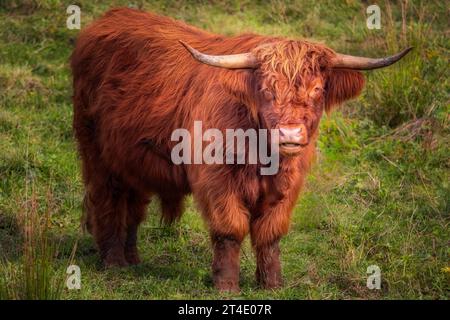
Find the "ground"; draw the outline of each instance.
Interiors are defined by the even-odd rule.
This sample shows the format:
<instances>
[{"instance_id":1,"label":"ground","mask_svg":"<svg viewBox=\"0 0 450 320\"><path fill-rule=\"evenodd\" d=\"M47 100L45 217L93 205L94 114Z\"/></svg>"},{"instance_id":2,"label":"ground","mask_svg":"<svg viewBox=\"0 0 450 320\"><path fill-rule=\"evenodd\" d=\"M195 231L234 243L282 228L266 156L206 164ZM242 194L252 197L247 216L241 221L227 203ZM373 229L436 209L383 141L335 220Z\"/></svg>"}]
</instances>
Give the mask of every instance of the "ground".
<instances>
[{"instance_id":1,"label":"ground","mask_svg":"<svg viewBox=\"0 0 450 320\"><path fill-rule=\"evenodd\" d=\"M372 56L389 54L409 45L415 46L413 53L396 65L386 70L367 73L367 85L361 97L343 106L322 120L318 155L304 191L295 208L290 233L281 242L284 288L273 291L258 290L254 278L255 260L248 240L243 248L241 260L241 293L225 298L317 299L448 299L450 274L449 253L449 214L450 210L449 167L449 26L445 1L381 1L381 30L367 29L367 1L193 1L75 1L81 8L82 27L109 8L128 5L167 15L208 30L228 35L247 32L308 39L325 43L339 52ZM207 232L191 198L181 222L171 228L160 225L158 202L153 202L148 211L148 219L140 228L139 247L143 263L135 267L106 270L102 268L92 238L79 230L83 193L79 163L72 131L71 79L68 61L78 30L66 29L67 7L72 1L52 0L1 0L0 8L0 298L125 299L210 299L224 296L213 289L210 273L211 251ZM69 264L79 265L81 272L81 290L68 290L65 286L66 269ZM369 290L366 285L370 265L379 266L381 273L381 290Z\"/></svg>"}]
</instances>

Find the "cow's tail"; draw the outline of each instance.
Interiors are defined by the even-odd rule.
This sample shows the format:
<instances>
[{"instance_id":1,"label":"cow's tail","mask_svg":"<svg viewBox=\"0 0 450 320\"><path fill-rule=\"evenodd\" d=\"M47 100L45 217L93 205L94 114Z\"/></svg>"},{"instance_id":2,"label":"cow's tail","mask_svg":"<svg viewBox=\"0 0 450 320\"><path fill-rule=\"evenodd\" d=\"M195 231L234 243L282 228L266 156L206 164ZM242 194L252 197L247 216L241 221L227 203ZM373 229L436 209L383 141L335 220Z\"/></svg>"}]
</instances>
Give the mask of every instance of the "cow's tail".
<instances>
[{"instance_id":1,"label":"cow's tail","mask_svg":"<svg viewBox=\"0 0 450 320\"><path fill-rule=\"evenodd\" d=\"M169 225L172 224L180 219L182 215L184 207L184 195L180 194L173 194L169 195L160 195L162 212L161 219L162 222Z\"/></svg>"},{"instance_id":2,"label":"cow's tail","mask_svg":"<svg viewBox=\"0 0 450 320\"><path fill-rule=\"evenodd\" d=\"M89 232L88 233L92 234L92 222L91 220L92 218L90 200L88 192L86 190L83 200L82 216L81 217L80 226L83 233Z\"/></svg>"}]
</instances>

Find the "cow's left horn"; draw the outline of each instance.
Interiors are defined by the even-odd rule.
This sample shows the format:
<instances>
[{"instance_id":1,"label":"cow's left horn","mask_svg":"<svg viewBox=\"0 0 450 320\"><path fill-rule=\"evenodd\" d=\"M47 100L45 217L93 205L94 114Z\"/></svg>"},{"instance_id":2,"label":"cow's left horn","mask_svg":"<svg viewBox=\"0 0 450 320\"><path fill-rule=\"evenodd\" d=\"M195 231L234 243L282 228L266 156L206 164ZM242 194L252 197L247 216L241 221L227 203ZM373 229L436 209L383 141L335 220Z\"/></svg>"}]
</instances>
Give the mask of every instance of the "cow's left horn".
<instances>
[{"instance_id":1,"label":"cow's left horn","mask_svg":"<svg viewBox=\"0 0 450 320\"><path fill-rule=\"evenodd\" d=\"M257 61L253 54L249 53L238 54L228 55L211 55L205 54L193 48L184 42L180 40L179 42L189 51L196 60L205 64L213 66L231 69L257 68Z\"/></svg>"},{"instance_id":2,"label":"cow's left horn","mask_svg":"<svg viewBox=\"0 0 450 320\"><path fill-rule=\"evenodd\" d=\"M337 54L335 58L332 60L332 64L333 68L340 68L360 70L369 70L386 67L391 65L398 61L402 58L414 48L410 47L397 54L392 56L381 58L371 58L352 56L351 55Z\"/></svg>"}]
</instances>

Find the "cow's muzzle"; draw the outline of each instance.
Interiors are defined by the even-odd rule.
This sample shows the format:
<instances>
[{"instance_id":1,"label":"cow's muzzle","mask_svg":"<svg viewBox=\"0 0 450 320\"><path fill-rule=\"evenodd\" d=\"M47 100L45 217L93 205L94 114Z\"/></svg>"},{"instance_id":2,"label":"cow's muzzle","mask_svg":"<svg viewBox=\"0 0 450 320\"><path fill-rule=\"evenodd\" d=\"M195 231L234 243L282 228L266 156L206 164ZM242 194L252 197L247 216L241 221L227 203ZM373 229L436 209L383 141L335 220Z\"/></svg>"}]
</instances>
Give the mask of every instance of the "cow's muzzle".
<instances>
[{"instance_id":1,"label":"cow's muzzle","mask_svg":"<svg viewBox=\"0 0 450 320\"><path fill-rule=\"evenodd\" d=\"M284 126L279 128L279 147L281 155L293 156L298 155L301 151L308 143L308 134L305 125L301 124L302 125L292 125Z\"/></svg>"}]
</instances>

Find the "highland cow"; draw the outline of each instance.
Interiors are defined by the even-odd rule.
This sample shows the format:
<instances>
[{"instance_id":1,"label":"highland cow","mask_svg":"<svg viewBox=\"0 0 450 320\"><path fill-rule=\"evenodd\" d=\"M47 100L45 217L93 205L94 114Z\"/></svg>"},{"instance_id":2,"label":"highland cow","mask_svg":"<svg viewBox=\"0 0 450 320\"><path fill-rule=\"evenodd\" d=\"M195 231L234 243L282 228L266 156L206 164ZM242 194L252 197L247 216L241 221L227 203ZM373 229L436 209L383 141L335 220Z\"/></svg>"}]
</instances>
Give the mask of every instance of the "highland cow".
<instances>
[{"instance_id":1,"label":"highland cow","mask_svg":"<svg viewBox=\"0 0 450 320\"><path fill-rule=\"evenodd\" d=\"M220 290L239 291L240 247L245 235L250 234L257 261L256 279L262 288L276 288L282 284L279 241L288 231L291 215L315 151L319 122L323 112L359 95L364 85L364 76L360 71L388 66L402 58L410 49L391 57L375 59L339 54L323 45L306 41L250 34L228 37L210 33L169 18L125 8L111 10L80 33L71 60L74 94L74 129L82 162L82 170L85 187L85 225L94 237L105 266L123 266L136 264L140 261L136 245L138 226L144 219L147 206L153 195L160 198L163 222L171 223L179 219L183 211L183 198L191 193L209 228L213 250L212 268L214 285ZM202 121L204 128L229 129L276 129L279 133L279 169L276 175L260 175L259 164L176 164L171 161L171 151L175 144L170 138L174 129L183 128L192 132L194 121Z\"/></svg>"}]
</instances>

